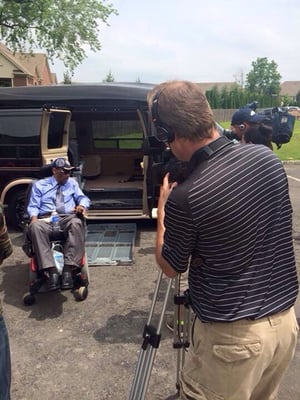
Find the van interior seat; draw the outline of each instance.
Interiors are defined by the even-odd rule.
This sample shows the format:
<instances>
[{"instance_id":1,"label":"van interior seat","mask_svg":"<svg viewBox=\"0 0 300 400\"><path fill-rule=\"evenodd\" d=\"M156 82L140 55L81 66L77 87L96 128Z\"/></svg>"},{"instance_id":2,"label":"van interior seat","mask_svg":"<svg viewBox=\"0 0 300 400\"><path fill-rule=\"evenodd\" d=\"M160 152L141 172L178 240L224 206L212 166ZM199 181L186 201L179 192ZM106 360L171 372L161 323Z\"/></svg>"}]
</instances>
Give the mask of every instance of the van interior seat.
<instances>
[{"instance_id":1,"label":"van interior seat","mask_svg":"<svg viewBox=\"0 0 300 400\"><path fill-rule=\"evenodd\" d=\"M89 178L93 178L99 176L101 173L101 159L100 155L96 154L87 154L81 156L81 160L83 163L82 173L82 177L87 179Z\"/></svg>"}]
</instances>

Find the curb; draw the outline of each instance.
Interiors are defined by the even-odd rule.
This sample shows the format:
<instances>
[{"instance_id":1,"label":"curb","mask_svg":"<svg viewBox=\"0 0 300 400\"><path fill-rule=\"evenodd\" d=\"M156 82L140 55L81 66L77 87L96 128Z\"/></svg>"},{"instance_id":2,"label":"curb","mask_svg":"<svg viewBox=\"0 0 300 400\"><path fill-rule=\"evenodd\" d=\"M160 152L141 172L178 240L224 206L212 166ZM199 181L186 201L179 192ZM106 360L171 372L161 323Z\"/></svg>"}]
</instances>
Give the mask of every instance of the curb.
<instances>
[{"instance_id":1,"label":"curb","mask_svg":"<svg viewBox=\"0 0 300 400\"><path fill-rule=\"evenodd\" d=\"M282 164L286 165L291 164L300 165L300 160L282 160Z\"/></svg>"}]
</instances>

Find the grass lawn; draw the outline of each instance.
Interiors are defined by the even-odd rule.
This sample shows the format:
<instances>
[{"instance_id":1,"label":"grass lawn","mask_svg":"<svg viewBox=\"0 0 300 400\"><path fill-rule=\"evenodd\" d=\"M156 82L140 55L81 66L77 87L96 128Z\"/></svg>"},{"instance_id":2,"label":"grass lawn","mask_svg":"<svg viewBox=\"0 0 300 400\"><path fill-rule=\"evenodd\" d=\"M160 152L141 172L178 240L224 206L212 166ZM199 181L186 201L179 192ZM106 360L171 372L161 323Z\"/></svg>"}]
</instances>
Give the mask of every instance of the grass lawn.
<instances>
[{"instance_id":1,"label":"grass lawn","mask_svg":"<svg viewBox=\"0 0 300 400\"><path fill-rule=\"evenodd\" d=\"M291 139L289 143L285 144L284 143L280 149L276 149L276 144L273 144L273 150L282 161L291 160L300 160L300 120L296 120L292 138ZM221 125L225 128L230 128L230 121L225 121L227 122L220 122Z\"/></svg>"}]
</instances>

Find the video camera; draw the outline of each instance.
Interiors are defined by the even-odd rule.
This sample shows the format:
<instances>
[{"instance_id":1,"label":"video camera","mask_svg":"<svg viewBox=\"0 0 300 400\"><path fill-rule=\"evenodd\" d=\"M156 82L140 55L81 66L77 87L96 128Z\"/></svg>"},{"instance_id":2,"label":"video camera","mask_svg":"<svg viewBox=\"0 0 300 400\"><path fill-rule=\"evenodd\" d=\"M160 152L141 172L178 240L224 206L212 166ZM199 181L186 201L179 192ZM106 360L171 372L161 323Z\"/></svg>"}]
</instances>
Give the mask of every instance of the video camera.
<instances>
[{"instance_id":1,"label":"video camera","mask_svg":"<svg viewBox=\"0 0 300 400\"><path fill-rule=\"evenodd\" d=\"M168 156L170 160L159 163L153 164L152 169L153 177L153 181L158 184L161 183L165 175L169 172L169 181L172 182L182 183L186 179L188 171L187 166L187 162L181 161L174 156L170 149L170 153Z\"/></svg>"},{"instance_id":2,"label":"video camera","mask_svg":"<svg viewBox=\"0 0 300 400\"><path fill-rule=\"evenodd\" d=\"M162 183L164 176L169 172L169 182L176 182L180 183L184 181L187 175L187 167L188 163L178 160L173 154L170 148L164 143L160 141L154 136L150 136L145 139L142 147L144 154L152 157L151 167L151 171L152 179L153 183L158 185Z\"/></svg>"},{"instance_id":3,"label":"video camera","mask_svg":"<svg viewBox=\"0 0 300 400\"><path fill-rule=\"evenodd\" d=\"M266 118L262 122L262 124L272 127L272 142L276 144L278 149L284 144L289 142L292 136L294 128L296 117L288 113L288 111L283 109L279 107L275 107L271 109L265 109L258 114L263 114Z\"/></svg>"},{"instance_id":4,"label":"video camera","mask_svg":"<svg viewBox=\"0 0 300 400\"><path fill-rule=\"evenodd\" d=\"M254 111L256 111L257 108L259 103L257 102L259 101L251 101L253 102L247 104L242 108L249 108L253 110Z\"/></svg>"}]
</instances>

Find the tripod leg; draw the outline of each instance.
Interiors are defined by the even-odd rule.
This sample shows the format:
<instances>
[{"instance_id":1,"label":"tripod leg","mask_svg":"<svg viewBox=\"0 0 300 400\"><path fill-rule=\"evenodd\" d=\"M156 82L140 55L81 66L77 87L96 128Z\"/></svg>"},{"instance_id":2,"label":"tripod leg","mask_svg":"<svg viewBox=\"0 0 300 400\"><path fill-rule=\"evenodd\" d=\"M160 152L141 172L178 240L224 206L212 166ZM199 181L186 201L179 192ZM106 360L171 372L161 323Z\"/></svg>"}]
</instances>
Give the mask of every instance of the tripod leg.
<instances>
[{"instance_id":1,"label":"tripod leg","mask_svg":"<svg viewBox=\"0 0 300 400\"><path fill-rule=\"evenodd\" d=\"M181 290L181 285L180 283L181 275L178 275L175 279L174 309L174 335L173 348L177 349L176 376L176 386L179 396L180 384L179 386L180 373L184 363L187 350L190 344L190 328L191 316L190 312L189 301L185 291L182 295Z\"/></svg>"},{"instance_id":2,"label":"tripod leg","mask_svg":"<svg viewBox=\"0 0 300 400\"><path fill-rule=\"evenodd\" d=\"M167 289L162 307L162 309L157 328L156 330L151 324L162 280L163 274L161 270L157 281L153 298L149 315L146 326L144 328L143 338L144 338L139 355L138 361L133 382L130 393L129 400L143 400L146 394L155 357L156 351L159 345L161 335L160 334L166 308L172 283L172 279L169 279Z\"/></svg>"},{"instance_id":3,"label":"tripod leg","mask_svg":"<svg viewBox=\"0 0 300 400\"><path fill-rule=\"evenodd\" d=\"M187 350L189 348L190 344L190 332L191 318L192 318L190 306L185 306L184 311L184 318L185 324L184 322L183 341L183 346L182 359L181 368L183 367Z\"/></svg>"},{"instance_id":4,"label":"tripod leg","mask_svg":"<svg viewBox=\"0 0 300 400\"><path fill-rule=\"evenodd\" d=\"M176 373L176 388L179 395L179 381L180 373L182 365L182 330L184 326L183 311L183 307L185 307L181 304L180 291L180 275L175 277L174 310L174 329L173 348L177 350Z\"/></svg>"}]
</instances>

